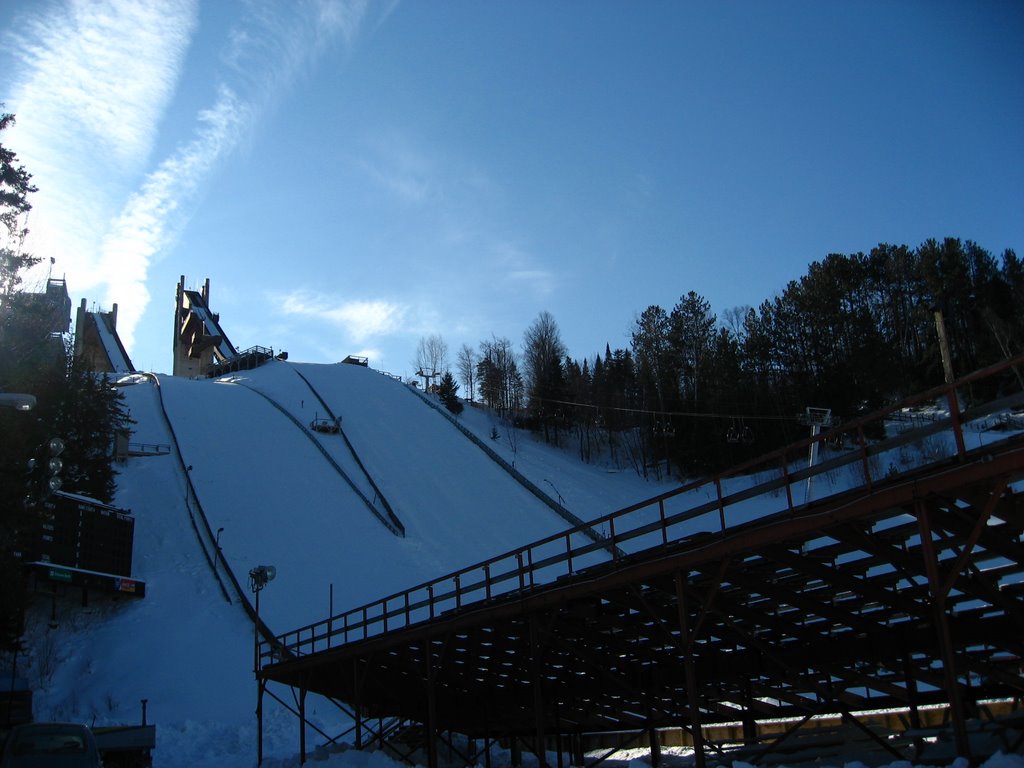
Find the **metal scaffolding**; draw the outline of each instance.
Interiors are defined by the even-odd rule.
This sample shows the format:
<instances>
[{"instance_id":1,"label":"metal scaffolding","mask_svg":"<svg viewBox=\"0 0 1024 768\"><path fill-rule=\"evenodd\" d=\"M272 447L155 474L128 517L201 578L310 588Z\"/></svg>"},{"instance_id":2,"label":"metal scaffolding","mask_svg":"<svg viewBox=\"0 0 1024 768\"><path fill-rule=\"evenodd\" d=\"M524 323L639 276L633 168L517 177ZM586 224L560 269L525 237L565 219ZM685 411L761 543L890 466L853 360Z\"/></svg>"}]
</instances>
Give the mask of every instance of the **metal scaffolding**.
<instances>
[{"instance_id":1,"label":"metal scaffolding","mask_svg":"<svg viewBox=\"0 0 1024 768\"><path fill-rule=\"evenodd\" d=\"M646 739L657 765L659 730L679 727L688 734L698 768L726 754L725 732L751 762L785 746L814 719L830 713L900 760L911 755L913 739L880 728L862 713L899 708L918 729L923 706L947 706L957 754L972 756L967 724L983 701L1024 697L1024 504L1013 486L1024 479L1024 437L1007 431L968 451L963 431L1024 400L1020 392L959 413L956 388L1001 376L1010 362L921 395L911 403L948 399L950 416L876 444L864 439L865 428L907 404L828 431L718 477L682 488L590 523L608 532L609 549L574 529L260 644L257 675L261 697L269 682L330 697L347 703L355 720L355 744L415 725L432 768L438 765L437 746L446 733L458 733L487 747L497 738L517 751L523 744L546 764L546 748L584 766L583 745L592 734L626 734L625 739ZM830 472L856 472L860 483L816 500L794 503L802 483ZM816 466L801 468L809 443L844 437L854 445L832 451ZM746 520L743 512L750 503L778 511ZM924 442L948 447L937 455L905 448ZM917 465L895 464L895 456L923 455ZM790 724L781 732L764 724L781 718ZM752 487L731 481L756 475L761 480Z\"/></svg>"}]
</instances>

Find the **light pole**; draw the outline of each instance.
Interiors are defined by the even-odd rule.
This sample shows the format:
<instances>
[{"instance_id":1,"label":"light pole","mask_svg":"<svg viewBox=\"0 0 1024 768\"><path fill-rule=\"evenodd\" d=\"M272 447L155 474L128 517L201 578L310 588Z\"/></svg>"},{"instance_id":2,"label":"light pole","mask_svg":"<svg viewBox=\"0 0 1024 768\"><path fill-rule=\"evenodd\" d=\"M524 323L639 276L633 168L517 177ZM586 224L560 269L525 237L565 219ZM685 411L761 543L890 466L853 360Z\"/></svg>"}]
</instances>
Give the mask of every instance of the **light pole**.
<instances>
[{"instance_id":1,"label":"light pole","mask_svg":"<svg viewBox=\"0 0 1024 768\"><path fill-rule=\"evenodd\" d=\"M260 665L259 644L259 630L260 624L259 607L260 603L259 599L260 593L267 583L275 578L277 569L273 566L259 565L249 571L249 585L255 596L254 643L254 671L257 677L258 697L256 713L258 722L258 765L262 765L263 747L262 716L262 701L265 682L259 678Z\"/></svg>"},{"instance_id":2,"label":"light pole","mask_svg":"<svg viewBox=\"0 0 1024 768\"><path fill-rule=\"evenodd\" d=\"M260 668L259 657L260 593L267 583L276 577L276 568L271 565L259 565L249 571L249 587L255 595L255 611L254 634L255 661L254 670L258 672Z\"/></svg>"},{"instance_id":3,"label":"light pole","mask_svg":"<svg viewBox=\"0 0 1024 768\"><path fill-rule=\"evenodd\" d=\"M545 478L544 481L550 486L551 486L557 497L559 506L562 509L564 509L564 500L560 493L551 481Z\"/></svg>"}]
</instances>

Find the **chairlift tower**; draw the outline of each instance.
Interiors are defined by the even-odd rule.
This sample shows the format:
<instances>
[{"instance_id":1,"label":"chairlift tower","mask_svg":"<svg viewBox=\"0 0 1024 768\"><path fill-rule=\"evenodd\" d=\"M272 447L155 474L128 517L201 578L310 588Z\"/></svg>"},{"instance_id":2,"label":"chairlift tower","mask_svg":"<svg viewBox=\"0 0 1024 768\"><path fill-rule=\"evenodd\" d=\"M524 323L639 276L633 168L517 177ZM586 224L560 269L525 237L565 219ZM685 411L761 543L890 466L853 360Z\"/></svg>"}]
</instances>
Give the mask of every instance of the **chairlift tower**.
<instances>
[{"instance_id":1,"label":"chairlift tower","mask_svg":"<svg viewBox=\"0 0 1024 768\"><path fill-rule=\"evenodd\" d=\"M798 416L798 421L802 424L809 425L811 429L810 437L812 441L809 447L808 470L812 469L817 460L820 441L816 439L820 434L822 427L829 428L835 423L830 408L806 407L804 414ZM813 475L808 475L805 498L805 504L809 504L812 496Z\"/></svg>"},{"instance_id":2,"label":"chairlift tower","mask_svg":"<svg viewBox=\"0 0 1024 768\"><path fill-rule=\"evenodd\" d=\"M420 368L416 373L416 375L422 377L424 380L424 391L428 393L431 392L431 381L441 375L439 371L432 369Z\"/></svg>"}]
</instances>

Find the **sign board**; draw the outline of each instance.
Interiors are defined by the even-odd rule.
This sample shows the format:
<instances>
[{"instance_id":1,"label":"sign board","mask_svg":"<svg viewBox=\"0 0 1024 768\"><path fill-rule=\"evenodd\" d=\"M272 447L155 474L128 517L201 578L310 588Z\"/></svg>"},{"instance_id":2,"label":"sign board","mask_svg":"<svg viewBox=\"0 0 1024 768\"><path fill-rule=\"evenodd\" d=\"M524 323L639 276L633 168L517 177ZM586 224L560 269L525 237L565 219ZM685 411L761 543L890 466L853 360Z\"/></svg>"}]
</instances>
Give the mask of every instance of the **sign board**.
<instances>
[{"instance_id":1,"label":"sign board","mask_svg":"<svg viewBox=\"0 0 1024 768\"><path fill-rule=\"evenodd\" d=\"M51 568L48 569L48 576L49 580L70 583L72 582L72 574L70 571L60 568Z\"/></svg>"},{"instance_id":2,"label":"sign board","mask_svg":"<svg viewBox=\"0 0 1024 768\"><path fill-rule=\"evenodd\" d=\"M55 566L63 566L126 577L131 575L134 531L134 518L129 512L80 495L61 492L55 492L44 503L45 520L35 551L29 559L50 563ZM50 576L56 580L60 577Z\"/></svg>"}]
</instances>

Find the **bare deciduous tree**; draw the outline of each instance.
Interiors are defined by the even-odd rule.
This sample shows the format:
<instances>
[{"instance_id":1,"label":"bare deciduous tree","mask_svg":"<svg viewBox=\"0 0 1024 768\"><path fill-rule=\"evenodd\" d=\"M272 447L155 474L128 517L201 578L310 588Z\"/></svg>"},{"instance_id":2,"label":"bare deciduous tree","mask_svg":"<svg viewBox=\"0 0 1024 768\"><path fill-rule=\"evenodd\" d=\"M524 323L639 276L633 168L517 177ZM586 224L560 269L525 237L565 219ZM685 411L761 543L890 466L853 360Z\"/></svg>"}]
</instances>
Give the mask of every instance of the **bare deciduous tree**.
<instances>
[{"instance_id":1,"label":"bare deciduous tree","mask_svg":"<svg viewBox=\"0 0 1024 768\"><path fill-rule=\"evenodd\" d=\"M475 398L476 372L476 368L478 361L476 354L472 348L464 343L458 352L456 360L457 370L460 380L466 388L466 392L469 400L473 402Z\"/></svg>"},{"instance_id":2,"label":"bare deciduous tree","mask_svg":"<svg viewBox=\"0 0 1024 768\"><path fill-rule=\"evenodd\" d=\"M556 321L550 312L543 310L523 335L523 357L530 411L541 427L546 442L559 443L559 420L562 416L565 378L563 364L566 353Z\"/></svg>"},{"instance_id":3,"label":"bare deciduous tree","mask_svg":"<svg viewBox=\"0 0 1024 768\"><path fill-rule=\"evenodd\" d=\"M500 411L510 418L521 407L523 395L523 384L515 354L510 341L503 337L481 342L480 348L481 358L477 366L477 375L481 396L488 406Z\"/></svg>"},{"instance_id":4,"label":"bare deciduous tree","mask_svg":"<svg viewBox=\"0 0 1024 768\"><path fill-rule=\"evenodd\" d=\"M523 358L528 395L532 398L541 398L555 396L562 383L562 361L566 354L566 349L561 339L557 323L550 312L542 311L524 334L523 345Z\"/></svg>"},{"instance_id":5,"label":"bare deciduous tree","mask_svg":"<svg viewBox=\"0 0 1024 768\"><path fill-rule=\"evenodd\" d=\"M434 334L420 338L417 347L416 356L412 364L416 369L416 375L423 377L425 382L425 388L429 389L434 379L444 373L447 368L447 362L448 351L447 344L439 334Z\"/></svg>"}]
</instances>

